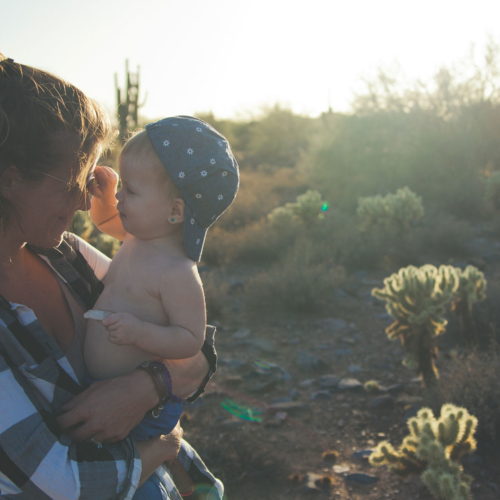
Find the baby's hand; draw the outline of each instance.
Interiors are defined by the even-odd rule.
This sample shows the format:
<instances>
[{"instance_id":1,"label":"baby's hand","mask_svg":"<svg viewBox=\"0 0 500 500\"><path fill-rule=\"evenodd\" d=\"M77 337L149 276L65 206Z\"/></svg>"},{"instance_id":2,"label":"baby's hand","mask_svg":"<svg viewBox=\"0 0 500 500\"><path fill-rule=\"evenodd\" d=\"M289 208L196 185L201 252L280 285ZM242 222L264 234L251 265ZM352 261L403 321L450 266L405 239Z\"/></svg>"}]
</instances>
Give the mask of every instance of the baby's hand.
<instances>
[{"instance_id":1,"label":"baby's hand","mask_svg":"<svg viewBox=\"0 0 500 500\"><path fill-rule=\"evenodd\" d=\"M103 325L109 333L109 338L110 342L120 345L131 345L136 343L140 335L140 329L143 323L138 318L128 313L116 313L105 318L102 322Z\"/></svg>"},{"instance_id":2,"label":"baby's hand","mask_svg":"<svg viewBox=\"0 0 500 500\"><path fill-rule=\"evenodd\" d=\"M119 176L112 168L104 166L96 166L94 173L96 184L91 184L90 191L91 195L97 199L116 205L116 201L115 197Z\"/></svg>"}]
</instances>

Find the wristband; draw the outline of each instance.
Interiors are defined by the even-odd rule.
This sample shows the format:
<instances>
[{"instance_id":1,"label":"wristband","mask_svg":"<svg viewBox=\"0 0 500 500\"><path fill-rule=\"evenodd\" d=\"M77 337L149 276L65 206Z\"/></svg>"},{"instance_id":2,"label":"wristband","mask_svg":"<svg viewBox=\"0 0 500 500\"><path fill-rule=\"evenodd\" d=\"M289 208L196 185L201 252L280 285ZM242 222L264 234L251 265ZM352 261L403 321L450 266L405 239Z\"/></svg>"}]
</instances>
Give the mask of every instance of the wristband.
<instances>
[{"instance_id":1,"label":"wristband","mask_svg":"<svg viewBox=\"0 0 500 500\"><path fill-rule=\"evenodd\" d=\"M159 402L151 411L152 416L156 418L158 417L165 404L172 399L179 399L172 395L172 385L170 373L165 365L158 361L150 361L152 362L145 361L138 366L138 368L145 370L150 376L155 386L159 398Z\"/></svg>"}]
</instances>

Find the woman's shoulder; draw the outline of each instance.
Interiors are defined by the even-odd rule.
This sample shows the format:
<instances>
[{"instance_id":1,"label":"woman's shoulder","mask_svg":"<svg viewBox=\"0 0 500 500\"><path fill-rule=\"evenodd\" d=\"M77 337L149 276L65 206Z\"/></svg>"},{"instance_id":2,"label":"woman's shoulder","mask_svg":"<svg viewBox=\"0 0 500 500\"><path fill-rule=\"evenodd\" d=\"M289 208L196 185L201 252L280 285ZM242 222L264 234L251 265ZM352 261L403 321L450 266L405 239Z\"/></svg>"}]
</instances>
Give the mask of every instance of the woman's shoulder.
<instances>
[{"instance_id":1,"label":"woman's shoulder","mask_svg":"<svg viewBox=\"0 0 500 500\"><path fill-rule=\"evenodd\" d=\"M63 242L70 246L74 251L78 251L87 262L92 269L99 280L102 280L107 273L111 260L111 259L80 237L73 233L66 232L63 237Z\"/></svg>"}]
</instances>

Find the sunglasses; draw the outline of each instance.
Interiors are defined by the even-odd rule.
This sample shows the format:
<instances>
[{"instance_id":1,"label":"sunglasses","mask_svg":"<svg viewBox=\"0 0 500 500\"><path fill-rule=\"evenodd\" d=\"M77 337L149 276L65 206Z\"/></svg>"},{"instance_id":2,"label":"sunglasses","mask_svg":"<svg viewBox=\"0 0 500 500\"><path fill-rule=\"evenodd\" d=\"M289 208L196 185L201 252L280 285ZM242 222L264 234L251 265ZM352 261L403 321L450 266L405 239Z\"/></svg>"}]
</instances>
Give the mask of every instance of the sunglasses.
<instances>
[{"instance_id":1,"label":"sunglasses","mask_svg":"<svg viewBox=\"0 0 500 500\"><path fill-rule=\"evenodd\" d=\"M85 191L89 191L92 184L94 183L95 179L95 175L94 171L91 171L88 176L85 185ZM51 178L66 184L66 185L70 185L70 182L64 180L46 173L42 172L40 172L44 175Z\"/></svg>"}]
</instances>

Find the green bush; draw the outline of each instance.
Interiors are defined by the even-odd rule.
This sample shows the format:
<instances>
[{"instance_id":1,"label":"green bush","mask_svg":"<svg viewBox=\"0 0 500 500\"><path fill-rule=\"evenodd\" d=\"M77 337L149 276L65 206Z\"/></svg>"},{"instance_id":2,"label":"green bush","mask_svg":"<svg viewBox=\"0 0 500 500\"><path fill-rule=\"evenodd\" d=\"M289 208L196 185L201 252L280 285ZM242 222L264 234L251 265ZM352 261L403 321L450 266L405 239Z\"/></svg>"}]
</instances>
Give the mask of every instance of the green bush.
<instances>
[{"instance_id":1,"label":"green bush","mask_svg":"<svg viewBox=\"0 0 500 500\"><path fill-rule=\"evenodd\" d=\"M245 290L245 309L250 315L266 313L310 313L322 311L331 305L334 289L341 285L345 278L344 267L332 267L314 263L312 250L310 247L304 251L293 250L284 260L249 280Z\"/></svg>"}]
</instances>

